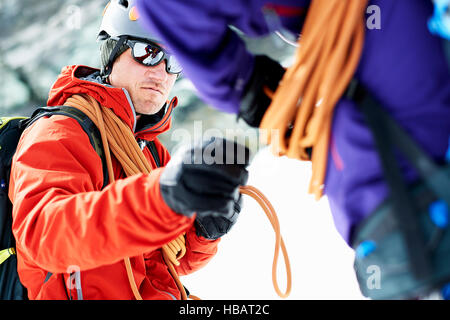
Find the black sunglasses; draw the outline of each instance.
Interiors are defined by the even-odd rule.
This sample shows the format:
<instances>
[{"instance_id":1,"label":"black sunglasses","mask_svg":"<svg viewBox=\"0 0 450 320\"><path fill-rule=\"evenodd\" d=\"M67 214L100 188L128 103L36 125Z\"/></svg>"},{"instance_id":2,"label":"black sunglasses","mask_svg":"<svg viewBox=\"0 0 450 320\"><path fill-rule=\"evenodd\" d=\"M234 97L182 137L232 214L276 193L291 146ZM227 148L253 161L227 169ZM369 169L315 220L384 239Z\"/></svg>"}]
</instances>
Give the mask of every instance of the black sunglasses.
<instances>
[{"instance_id":1,"label":"black sunglasses","mask_svg":"<svg viewBox=\"0 0 450 320\"><path fill-rule=\"evenodd\" d=\"M132 55L134 60L145 66L155 66L165 60L166 64L166 72L173 74L178 74L182 72L182 68L174 56L168 53L162 48L158 45L154 43L138 41L136 40L126 40L125 42L132 50Z\"/></svg>"}]
</instances>

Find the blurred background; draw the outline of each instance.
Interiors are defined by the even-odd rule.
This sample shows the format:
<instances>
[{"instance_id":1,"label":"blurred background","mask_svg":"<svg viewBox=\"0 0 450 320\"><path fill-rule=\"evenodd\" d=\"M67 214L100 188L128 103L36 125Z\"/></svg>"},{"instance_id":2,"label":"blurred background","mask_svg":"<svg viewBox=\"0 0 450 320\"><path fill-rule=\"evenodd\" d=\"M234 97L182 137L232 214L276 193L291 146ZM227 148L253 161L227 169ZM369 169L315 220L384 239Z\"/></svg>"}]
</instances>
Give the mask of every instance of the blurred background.
<instances>
[{"instance_id":1,"label":"blurred background","mask_svg":"<svg viewBox=\"0 0 450 320\"><path fill-rule=\"evenodd\" d=\"M272 203L279 217L282 234L288 250L293 276L292 292L289 299L362 299L353 270L353 252L340 237L334 227L326 197L317 202L306 192L311 172L309 163L272 156L266 147L258 144L257 131L236 120L236 116L219 112L204 104L197 96L194 88L188 79L180 76L172 93L179 98L179 104L174 113L173 129L163 135L161 139L169 151L173 151L180 139L180 132L191 138L195 132L203 134L209 130L226 135L227 128L235 136L257 137L245 140L255 156L249 168L250 176L248 183L260 189ZM73 0L64 1L58 0L0 0L0 116L28 116L35 107L46 105L48 91L65 65L79 64L99 67L99 45L96 38L106 0L93 0L89 1ZM181 279L190 292L204 299L279 299L272 286L271 273L275 239L274 233L262 210L253 199L244 197L244 206L237 224L222 240L216 257L203 269ZM245 39L250 50L256 53L264 53L288 66L292 60L295 48L281 40L278 36L273 35L263 38ZM285 291L285 272L283 260L281 255L278 264L280 288Z\"/></svg>"}]
</instances>

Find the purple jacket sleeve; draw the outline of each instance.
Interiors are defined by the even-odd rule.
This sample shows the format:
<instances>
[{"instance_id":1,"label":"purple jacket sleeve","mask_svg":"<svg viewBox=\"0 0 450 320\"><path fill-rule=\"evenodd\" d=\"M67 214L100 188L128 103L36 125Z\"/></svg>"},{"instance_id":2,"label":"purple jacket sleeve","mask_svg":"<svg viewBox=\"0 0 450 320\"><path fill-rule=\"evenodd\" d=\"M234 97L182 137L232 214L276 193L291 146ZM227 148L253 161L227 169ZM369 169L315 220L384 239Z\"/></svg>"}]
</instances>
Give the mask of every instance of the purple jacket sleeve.
<instances>
[{"instance_id":1,"label":"purple jacket sleeve","mask_svg":"<svg viewBox=\"0 0 450 320\"><path fill-rule=\"evenodd\" d=\"M212 1L192 0L186 1L158 0L146 1L138 1L138 9L144 25L164 41L165 45L174 53L181 64L187 77L193 82L201 97L208 103L220 110L231 113L237 113L240 99L244 86L250 75L253 65L253 57L246 49L245 45L242 41L228 26L244 12L249 12L245 1L226 1L229 9L224 9L225 5L220 1Z\"/></svg>"}]
</instances>

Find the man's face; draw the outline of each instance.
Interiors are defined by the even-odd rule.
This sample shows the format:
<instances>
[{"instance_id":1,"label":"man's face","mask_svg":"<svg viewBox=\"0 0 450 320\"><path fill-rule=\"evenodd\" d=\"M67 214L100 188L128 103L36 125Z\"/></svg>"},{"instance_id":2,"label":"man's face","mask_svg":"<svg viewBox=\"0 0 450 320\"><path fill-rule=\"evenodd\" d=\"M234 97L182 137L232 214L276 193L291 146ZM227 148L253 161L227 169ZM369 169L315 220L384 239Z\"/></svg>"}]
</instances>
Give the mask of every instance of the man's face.
<instances>
[{"instance_id":1,"label":"man's face","mask_svg":"<svg viewBox=\"0 0 450 320\"><path fill-rule=\"evenodd\" d=\"M176 75L167 73L165 69L165 60L156 66L150 67L143 65L134 60L131 54L131 49L128 49L115 60L110 77L110 82L112 86L125 88L129 93L137 113L150 115L158 112L166 102L177 77Z\"/></svg>"}]
</instances>

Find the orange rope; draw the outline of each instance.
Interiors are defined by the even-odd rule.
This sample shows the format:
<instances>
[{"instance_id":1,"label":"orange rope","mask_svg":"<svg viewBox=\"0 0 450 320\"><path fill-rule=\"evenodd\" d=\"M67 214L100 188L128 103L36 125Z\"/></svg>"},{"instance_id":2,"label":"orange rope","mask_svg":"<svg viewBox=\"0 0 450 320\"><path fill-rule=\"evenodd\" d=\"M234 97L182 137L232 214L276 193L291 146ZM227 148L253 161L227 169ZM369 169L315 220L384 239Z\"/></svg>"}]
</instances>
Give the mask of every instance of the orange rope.
<instances>
[{"instance_id":1,"label":"orange rope","mask_svg":"<svg viewBox=\"0 0 450 320\"><path fill-rule=\"evenodd\" d=\"M286 248L283 239L281 235L280 227L278 219L274 209L271 204L268 200L259 190L252 186L241 186L240 189L241 194L244 194L250 196L256 200L263 209L266 215L271 223L273 228L275 232L276 240L275 246L275 250L272 267L272 281L276 292L281 298L285 298L289 296L291 289L291 271L290 264ZM284 258L286 269L287 282L287 286L286 290L283 294L278 286L277 277L277 264L279 253L280 246L281 247Z\"/></svg>"},{"instance_id":2,"label":"orange rope","mask_svg":"<svg viewBox=\"0 0 450 320\"><path fill-rule=\"evenodd\" d=\"M110 149L121 164L127 176L139 173L150 173L151 167L135 139L134 135L128 126L123 123L109 108L101 107L97 101L91 97L86 95L74 95L67 99L65 104L79 109L89 117L99 129L102 141L105 151L110 182L114 181L114 174L111 160ZM279 296L284 298L289 295L291 288L291 271L288 257L284 242L281 236L279 223L275 211L270 203L267 199L260 191L250 186L240 187L240 193L248 195L252 197L261 205L270 221L276 233L276 241L274 258L272 272L272 280L276 291ZM189 298L197 300L200 299L192 294L188 297L175 269L179 264L178 260L182 258L186 252L185 241L185 235L182 234L161 248L164 260L181 294L183 300ZM278 287L276 273L279 250L280 246L283 252L287 273L287 288L285 293L282 293ZM131 289L134 295L137 300L143 300L136 283L129 258L125 258L124 261Z\"/></svg>"},{"instance_id":3,"label":"orange rope","mask_svg":"<svg viewBox=\"0 0 450 320\"><path fill-rule=\"evenodd\" d=\"M329 139L331 128L333 109L348 85L358 64L363 45L364 35L364 12L368 0L313 0L309 8L308 12L293 65L287 69L273 97L272 102L265 114L260 125L262 141L267 144L271 144L273 153L277 155L285 155L291 158L303 160L310 160L307 151L312 146L312 177L310 183L309 190L318 200L322 195L326 169ZM293 127L292 132L288 130Z\"/></svg>"}]
</instances>

